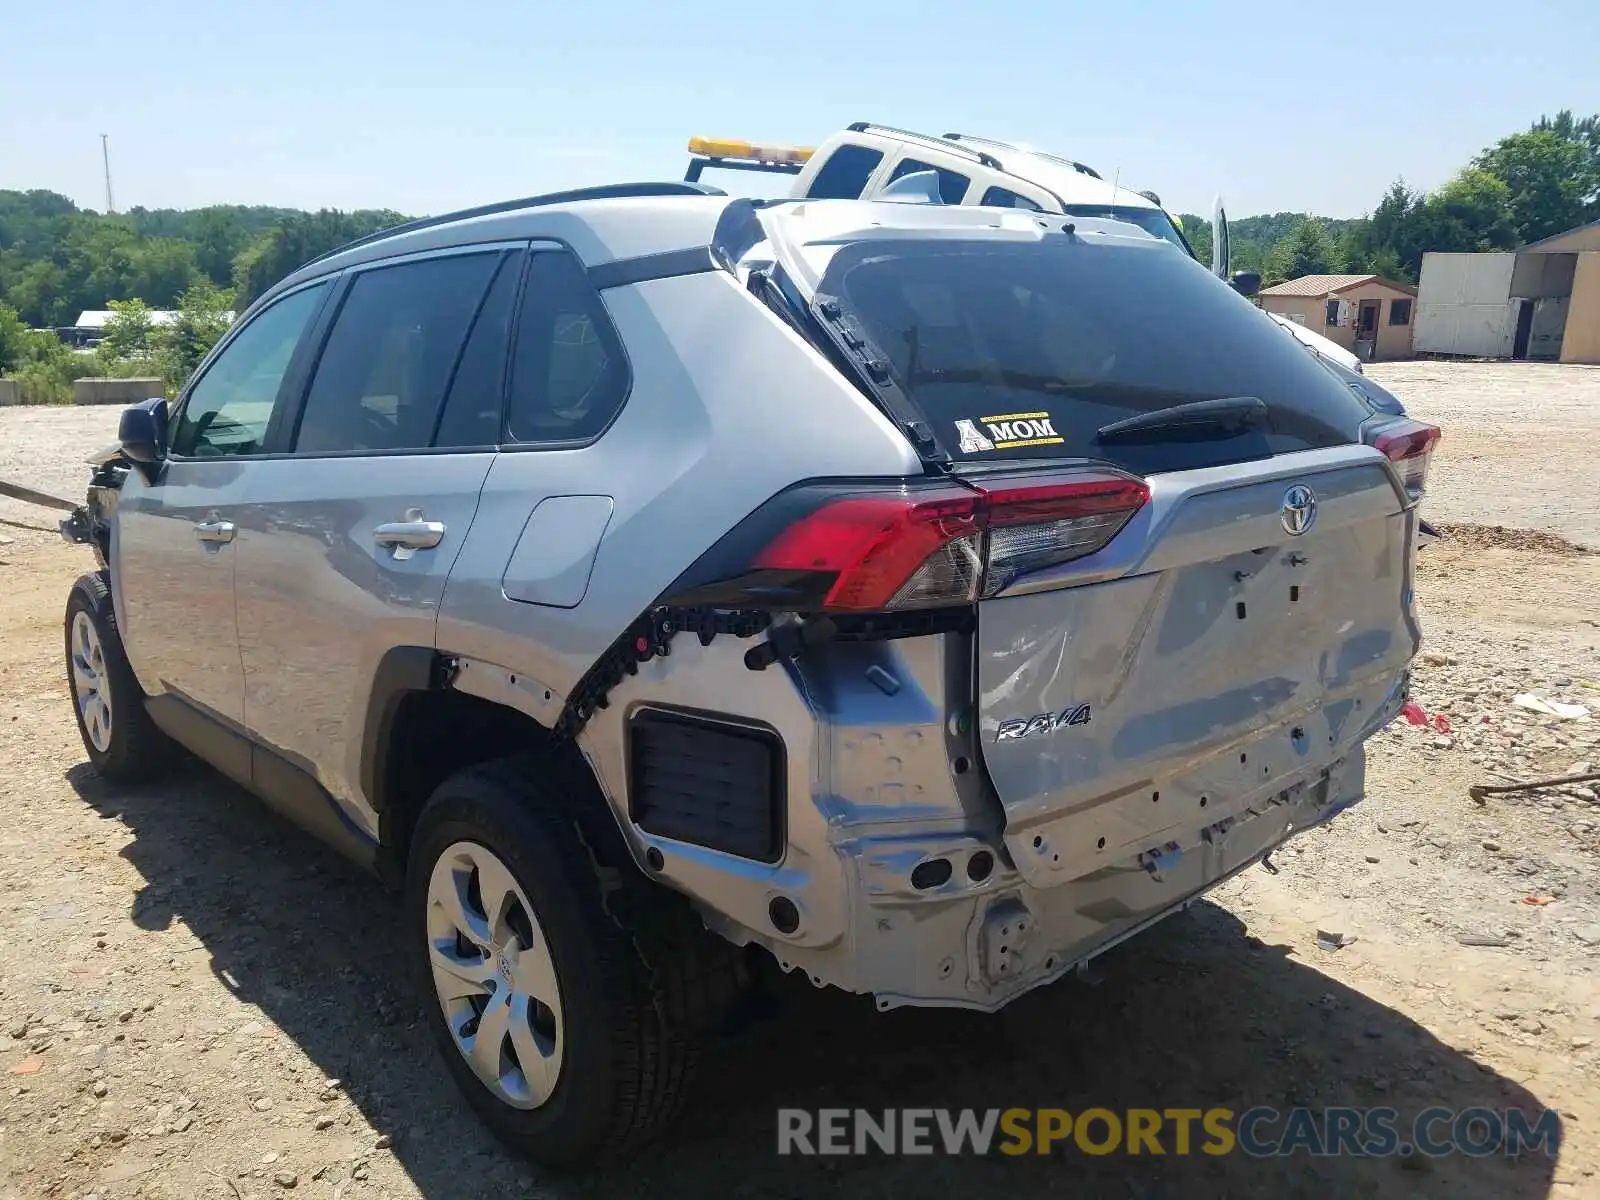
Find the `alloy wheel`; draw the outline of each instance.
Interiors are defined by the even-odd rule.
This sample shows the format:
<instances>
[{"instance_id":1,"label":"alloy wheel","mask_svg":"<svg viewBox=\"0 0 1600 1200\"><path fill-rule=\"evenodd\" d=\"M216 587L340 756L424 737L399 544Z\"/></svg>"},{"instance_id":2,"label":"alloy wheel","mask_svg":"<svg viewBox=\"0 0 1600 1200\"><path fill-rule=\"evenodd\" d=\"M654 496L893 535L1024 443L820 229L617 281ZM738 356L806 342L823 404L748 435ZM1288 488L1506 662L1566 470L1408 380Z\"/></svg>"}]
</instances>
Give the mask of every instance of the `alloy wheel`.
<instances>
[{"instance_id":1,"label":"alloy wheel","mask_svg":"<svg viewBox=\"0 0 1600 1200\"><path fill-rule=\"evenodd\" d=\"M70 662L76 703L89 739L94 748L102 754L108 752L112 741L113 727L110 686L101 638L88 612L80 611L73 617Z\"/></svg>"},{"instance_id":2,"label":"alloy wheel","mask_svg":"<svg viewBox=\"0 0 1600 1200\"><path fill-rule=\"evenodd\" d=\"M546 1102L556 1087L564 1052L562 1003L554 965L545 935L528 897L504 863L483 845L465 841L452 844L437 860L429 878L426 923L431 973L447 1025L457 1048L480 1081L501 1101L517 1109L534 1109Z\"/></svg>"}]
</instances>

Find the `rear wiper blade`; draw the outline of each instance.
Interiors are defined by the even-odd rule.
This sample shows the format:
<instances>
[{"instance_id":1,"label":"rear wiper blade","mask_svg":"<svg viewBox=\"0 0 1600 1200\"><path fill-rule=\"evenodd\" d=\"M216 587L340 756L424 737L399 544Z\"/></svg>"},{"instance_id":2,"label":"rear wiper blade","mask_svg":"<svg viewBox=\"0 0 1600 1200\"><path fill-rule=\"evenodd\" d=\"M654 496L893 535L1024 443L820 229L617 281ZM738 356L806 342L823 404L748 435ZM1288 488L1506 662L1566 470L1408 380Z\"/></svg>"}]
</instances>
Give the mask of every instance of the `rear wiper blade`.
<instances>
[{"instance_id":1,"label":"rear wiper blade","mask_svg":"<svg viewBox=\"0 0 1600 1200\"><path fill-rule=\"evenodd\" d=\"M1258 397L1238 396L1184 403L1143 413L1101 426L1091 441L1098 443L1135 441L1154 436L1161 440L1182 440L1190 437L1240 434L1265 422L1269 414L1268 406Z\"/></svg>"}]
</instances>

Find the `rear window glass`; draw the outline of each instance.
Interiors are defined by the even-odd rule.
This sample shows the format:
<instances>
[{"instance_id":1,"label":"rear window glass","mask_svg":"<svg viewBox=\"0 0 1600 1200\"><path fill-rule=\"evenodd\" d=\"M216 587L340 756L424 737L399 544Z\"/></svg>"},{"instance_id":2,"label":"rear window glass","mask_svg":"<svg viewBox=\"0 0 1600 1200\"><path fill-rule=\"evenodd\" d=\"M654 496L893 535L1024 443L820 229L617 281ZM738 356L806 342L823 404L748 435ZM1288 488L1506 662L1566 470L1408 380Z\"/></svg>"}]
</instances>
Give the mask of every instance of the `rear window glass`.
<instances>
[{"instance_id":1,"label":"rear window glass","mask_svg":"<svg viewBox=\"0 0 1600 1200\"><path fill-rule=\"evenodd\" d=\"M1067 214L1072 215L1115 220L1136 225L1144 231L1181 248L1188 254L1190 249L1181 233L1168 216L1162 209L1131 206L1087 205L1069 205L1064 210Z\"/></svg>"},{"instance_id":2,"label":"rear window glass","mask_svg":"<svg viewBox=\"0 0 1600 1200\"><path fill-rule=\"evenodd\" d=\"M928 163L909 158L901 161L894 169L890 183L911 174L931 171L937 173L941 198L946 205L957 205L961 204L970 185L970 178L956 171L936 167Z\"/></svg>"},{"instance_id":3,"label":"rear window glass","mask_svg":"<svg viewBox=\"0 0 1600 1200\"><path fill-rule=\"evenodd\" d=\"M1140 473L1214 465L1355 441L1369 408L1360 397L1223 283L1171 247L1144 240L1056 234L1020 244L991 240L865 241L842 247L832 255L818 292L837 296L860 325L904 392L956 459L975 462L1051 458L1086 458L1108 461ZM1252 421L1104 434L1106 426L1185 403L1257 398Z\"/></svg>"}]
</instances>

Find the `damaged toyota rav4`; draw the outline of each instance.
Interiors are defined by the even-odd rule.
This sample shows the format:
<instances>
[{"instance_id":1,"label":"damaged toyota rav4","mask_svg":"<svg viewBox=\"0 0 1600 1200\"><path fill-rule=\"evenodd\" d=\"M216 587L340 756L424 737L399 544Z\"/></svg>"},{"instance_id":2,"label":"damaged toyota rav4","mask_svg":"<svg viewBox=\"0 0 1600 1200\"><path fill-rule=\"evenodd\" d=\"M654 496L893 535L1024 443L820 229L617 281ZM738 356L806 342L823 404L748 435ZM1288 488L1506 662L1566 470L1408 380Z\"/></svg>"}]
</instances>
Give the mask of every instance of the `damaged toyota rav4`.
<instances>
[{"instance_id":1,"label":"damaged toyota rav4","mask_svg":"<svg viewBox=\"0 0 1600 1200\"><path fill-rule=\"evenodd\" d=\"M1412 592L1418 506L1437 430L1408 419L1300 349L1178 248L1114 219L859 200L737 201L693 184L626 185L522 200L401 226L314 261L277 285L240 318L178 398L131 408L67 532L102 558L71 592L64 630L72 692L89 759L112 780L151 779L184 747L404 891L402 938L448 1069L483 1120L525 1154L562 1164L657 1131L682 1099L697 1042L769 967L896 1005L998 1009L1159 920L1362 797L1364 742L1398 712L1419 637Z\"/></svg>"}]
</instances>

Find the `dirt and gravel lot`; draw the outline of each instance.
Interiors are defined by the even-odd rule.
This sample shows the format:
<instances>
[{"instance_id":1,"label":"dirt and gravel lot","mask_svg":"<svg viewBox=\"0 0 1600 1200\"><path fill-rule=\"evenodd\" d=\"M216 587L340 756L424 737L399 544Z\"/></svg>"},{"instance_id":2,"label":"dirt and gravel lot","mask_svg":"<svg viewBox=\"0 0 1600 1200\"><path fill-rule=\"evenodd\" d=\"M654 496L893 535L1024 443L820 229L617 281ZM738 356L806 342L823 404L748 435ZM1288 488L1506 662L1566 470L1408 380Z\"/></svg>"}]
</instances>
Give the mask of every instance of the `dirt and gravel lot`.
<instances>
[{"instance_id":1,"label":"dirt and gravel lot","mask_svg":"<svg viewBox=\"0 0 1600 1200\"><path fill-rule=\"evenodd\" d=\"M995 1018L948 1012L875 1013L857 998L812 992L737 1043L715 1047L682 1128L650 1156L557 1181L504 1155L465 1111L436 1062L394 941L395 903L375 885L197 764L156 788L108 789L85 768L66 697L59 619L67 589L89 555L54 541L50 514L0 501L0 916L0 1198L480 1197L905 1195L952 1187L1017 1195L1600 1197L1600 790L1581 786L1472 802L1467 786L1560 772L1600 760L1600 560L1572 543L1600 542L1599 446L1600 370L1418 362L1374 369L1419 415L1447 426L1427 505L1451 536L1422 554L1418 589L1428 638L1415 689L1429 726L1398 724L1372 746L1368 800L1275 855L1278 875L1257 869L1098 963L1096 977L1035 992ZM782 1159L772 1155L777 1107L1252 1107L1392 1105L1406 1118L1429 1106L1560 1110L1560 1156L1437 1160L1060 1157L1042 1160ZM0 410L0 477L75 496L82 455L114 434L115 412ZM1588 706L1597 718L1562 722L1511 705L1520 692ZM1346 944L1319 948L1318 929Z\"/></svg>"}]
</instances>

